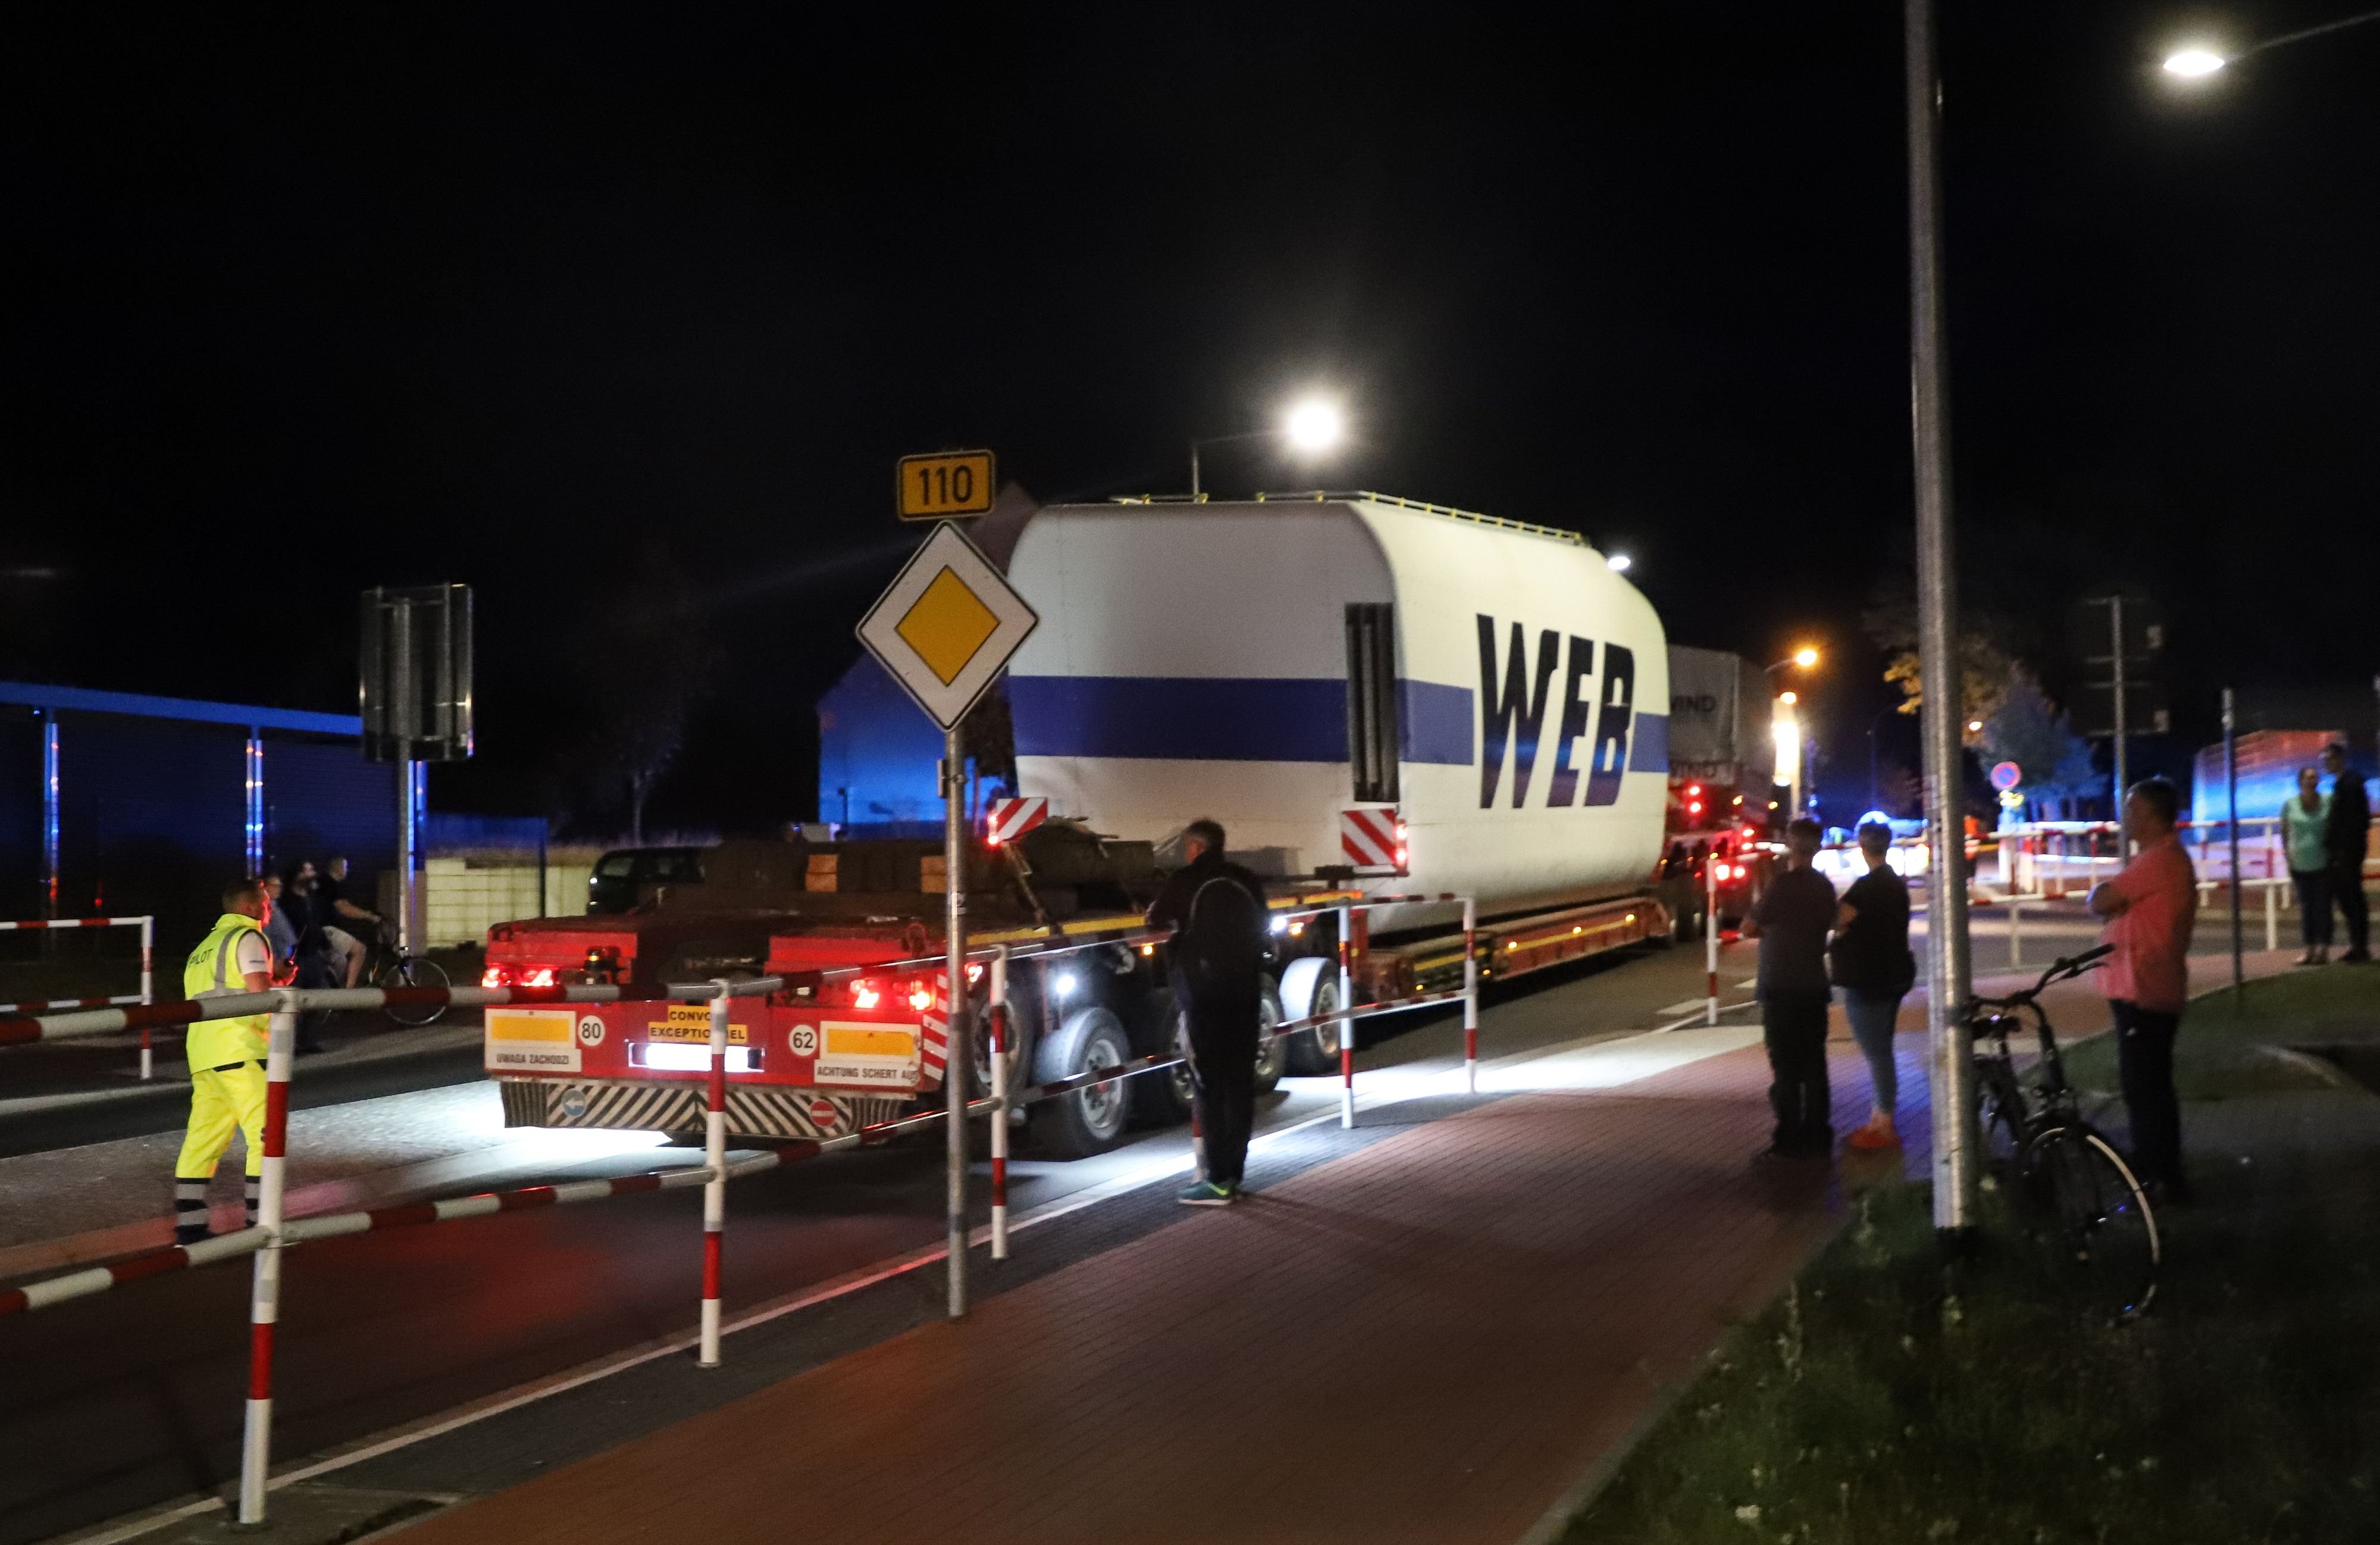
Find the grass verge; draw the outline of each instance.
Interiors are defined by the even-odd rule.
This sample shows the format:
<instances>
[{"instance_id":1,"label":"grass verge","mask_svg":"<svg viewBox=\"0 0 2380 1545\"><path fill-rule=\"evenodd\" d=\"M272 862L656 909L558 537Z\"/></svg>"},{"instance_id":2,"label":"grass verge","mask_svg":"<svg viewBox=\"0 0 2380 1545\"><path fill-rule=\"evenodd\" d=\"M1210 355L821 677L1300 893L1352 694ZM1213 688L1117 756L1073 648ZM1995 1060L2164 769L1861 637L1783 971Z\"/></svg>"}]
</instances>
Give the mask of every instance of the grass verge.
<instances>
[{"instance_id":1,"label":"grass verge","mask_svg":"<svg viewBox=\"0 0 2380 1545\"><path fill-rule=\"evenodd\" d=\"M1856 1199L1852 1223L1766 1314L1730 1335L1697 1380L1563 1538L1569 1542L1777 1542L2380 1541L2380 1098L2315 1078L2243 1089L2240 1075L2269 1072L2257 1048L2317 1042L2355 1023L2380 1024L2380 973L2312 973L2251 991L2247 1004L2194 1007L2183 1039L2203 1040L2197 1073L2227 1097L2187 1111L2202 1205L2168 1218L2168 1262L2156 1312L2142 1324L2119 1327L2081 1301L2056 1265L2016 1247L2004 1195L1987 1195L1981 1249L1949 1264L1937 1250L1924 1186L1893 1186Z\"/></svg>"}]
</instances>

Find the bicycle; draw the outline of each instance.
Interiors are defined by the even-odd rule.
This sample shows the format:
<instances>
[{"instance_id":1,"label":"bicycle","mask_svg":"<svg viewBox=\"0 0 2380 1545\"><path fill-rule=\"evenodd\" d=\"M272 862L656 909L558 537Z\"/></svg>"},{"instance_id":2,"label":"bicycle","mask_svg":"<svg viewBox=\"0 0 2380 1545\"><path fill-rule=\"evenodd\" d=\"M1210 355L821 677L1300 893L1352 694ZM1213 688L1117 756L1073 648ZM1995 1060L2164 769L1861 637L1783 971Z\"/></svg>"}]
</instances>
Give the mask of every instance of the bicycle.
<instances>
[{"instance_id":1,"label":"bicycle","mask_svg":"<svg viewBox=\"0 0 2380 1545\"><path fill-rule=\"evenodd\" d=\"M2153 1212L2137 1177L2111 1143L2082 1116L2077 1097L2067 1078L2051 1022L2037 1000L2049 984L2085 974L2114 948L2105 945L2054 963L2030 989L2000 998L1974 998L1965 1016L1974 1052L1979 1112L1987 1165L2050 1226L2068 1264L2090 1281L2095 1294L2115 1298L2120 1320L2146 1313L2155 1293L2162 1247ZM2030 1083L2019 1075L2010 1046L2010 1032L2022 1030L2029 1015L2041 1050Z\"/></svg>"},{"instance_id":2,"label":"bicycle","mask_svg":"<svg viewBox=\"0 0 2380 1545\"><path fill-rule=\"evenodd\" d=\"M425 956L399 951L394 925L383 919L377 927L363 979L374 987L385 990L404 988L447 988L451 981L444 969ZM444 1004L385 1006L383 1011L392 1021L401 1026L418 1028L434 1023L445 1014Z\"/></svg>"}]
</instances>

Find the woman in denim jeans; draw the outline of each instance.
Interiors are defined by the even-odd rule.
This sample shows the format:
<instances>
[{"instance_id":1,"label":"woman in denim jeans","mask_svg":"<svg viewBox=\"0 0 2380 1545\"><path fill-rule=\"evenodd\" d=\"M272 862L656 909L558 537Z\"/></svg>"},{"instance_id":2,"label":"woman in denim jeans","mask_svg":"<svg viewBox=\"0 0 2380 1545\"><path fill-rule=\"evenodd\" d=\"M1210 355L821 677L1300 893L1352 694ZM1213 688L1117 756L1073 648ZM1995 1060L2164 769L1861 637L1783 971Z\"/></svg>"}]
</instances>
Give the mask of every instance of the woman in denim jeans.
<instances>
[{"instance_id":1,"label":"woman in denim jeans","mask_svg":"<svg viewBox=\"0 0 2380 1545\"><path fill-rule=\"evenodd\" d=\"M1857 1042L1870 1067L1873 1090L1872 1118L1846 1139L1849 1148L1864 1150L1887 1150L1900 1144L1893 1120L1898 1090L1892 1040L1900 1004L1913 984L1915 969L1908 941L1911 903L1906 882L1887 864L1893 836L1889 827L1876 821L1862 824L1856 835L1869 870L1842 897L1832 951L1833 980L1845 990L1846 1013Z\"/></svg>"}]
</instances>

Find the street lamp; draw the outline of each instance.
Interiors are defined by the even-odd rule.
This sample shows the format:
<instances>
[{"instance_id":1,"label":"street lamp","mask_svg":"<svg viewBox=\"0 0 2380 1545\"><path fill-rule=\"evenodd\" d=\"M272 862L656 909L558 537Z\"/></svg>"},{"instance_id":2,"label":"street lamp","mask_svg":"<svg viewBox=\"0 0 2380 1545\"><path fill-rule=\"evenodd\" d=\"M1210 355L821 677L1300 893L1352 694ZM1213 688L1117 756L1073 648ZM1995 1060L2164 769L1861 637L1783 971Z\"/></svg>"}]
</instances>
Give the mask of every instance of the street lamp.
<instances>
[{"instance_id":1,"label":"street lamp","mask_svg":"<svg viewBox=\"0 0 2380 1545\"><path fill-rule=\"evenodd\" d=\"M2165 72L2180 80L2193 83L2203 81L2247 57L2278 46L2380 19L2380 10L2372 10L2271 38L2228 55L2204 42L2177 47L2168 53L2161 64Z\"/></svg>"},{"instance_id":2,"label":"street lamp","mask_svg":"<svg viewBox=\"0 0 2380 1545\"><path fill-rule=\"evenodd\" d=\"M1209 445L1276 439L1284 442L1293 452L1304 457L1318 457L1336 449L1347 436L1343 410L1335 400L1320 395L1309 395L1292 403L1275 426L1266 429L1194 439L1189 444L1190 491L1194 501L1204 497L1201 471L1201 449Z\"/></svg>"},{"instance_id":3,"label":"street lamp","mask_svg":"<svg viewBox=\"0 0 2380 1545\"><path fill-rule=\"evenodd\" d=\"M1629 555L1622 554L1612 554L1607 559L1607 567L1612 572L1624 574L1633 567L1633 560Z\"/></svg>"},{"instance_id":4,"label":"street lamp","mask_svg":"<svg viewBox=\"0 0 2380 1545\"><path fill-rule=\"evenodd\" d=\"M1767 672L1773 673L1790 666L1806 670L1815 667L1821 659L1820 651L1815 647L1804 646L1786 658L1764 667Z\"/></svg>"},{"instance_id":5,"label":"street lamp","mask_svg":"<svg viewBox=\"0 0 2380 1545\"><path fill-rule=\"evenodd\" d=\"M1773 733L1777 760L1780 768L1788 772L1789 794L1788 819L1797 817L1802 813L1803 779L1803 742L1798 723L1797 694L1788 690L1779 696L1773 724Z\"/></svg>"}]
</instances>

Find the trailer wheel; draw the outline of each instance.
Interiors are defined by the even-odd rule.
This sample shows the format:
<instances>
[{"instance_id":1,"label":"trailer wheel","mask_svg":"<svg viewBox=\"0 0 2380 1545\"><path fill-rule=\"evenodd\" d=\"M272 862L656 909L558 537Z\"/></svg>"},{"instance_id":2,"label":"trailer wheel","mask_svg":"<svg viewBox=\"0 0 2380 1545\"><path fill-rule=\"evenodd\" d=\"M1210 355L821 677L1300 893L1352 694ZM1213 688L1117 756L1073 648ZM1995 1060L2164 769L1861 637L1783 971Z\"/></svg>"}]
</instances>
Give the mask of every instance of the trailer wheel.
<instances>
[{"instance_id":1,"label":"trailer wheel","mask_svg":"<svg viewBox=\"0 0 2380 1545\"><path fill-rule=\"evenodd\" d=\"M1259 1043L1255 1066L1255 1091L1258 1098L1275 1091L1285 1068L1289 1040L1272 1039L1271 1032L1284 1018L1279 994L1269 979L1262 985L1258 1011ZM1143 1078L1142 1114L1154 1125L1175 1125L1190 1119L1193 1080L1186 1064L1165 1069L1160 1077ZM1176 1013L1174 1035L1170 1044L1177 1049L1186 1049L1187 1042Z\"/></svg>"},{"instance_id":2,"label":"trailer wheel","mask_svg":"<svg viewBox=\"0 0 2380 1545\"><path fill-rule=\"evenodd\" d=\"M1338 1025L1326 1023L1292 1036L1283 1040L1285 1071L1293 1076L1316 1077L1336 1074L1339 1070ZM1324 970L1317 979L1305 1017L1330 1016L1341 1007L1337 973L1334 968Z\"/></svg>"},{"instance_id":3,"label":"trailer wheel","mask_svg":"<svg viewBox=\"0 0 2380 1545\"><path fill-rule=\"evenodd\" d=\"M1091 1086L1041 1101L1031 1108L1028 1128L1037 1147L1059 1158L1085 1158L1113 1148L1124 1133L1131 1104L1131 1079ZM1110 1010L1096 1007L1080 1011L1066 1023L1036 1069L1040 1079L1050 1079L1121 1066L1131 1059L1130 1044L1121 1023Z\"/></svg>"}]
</instances>

